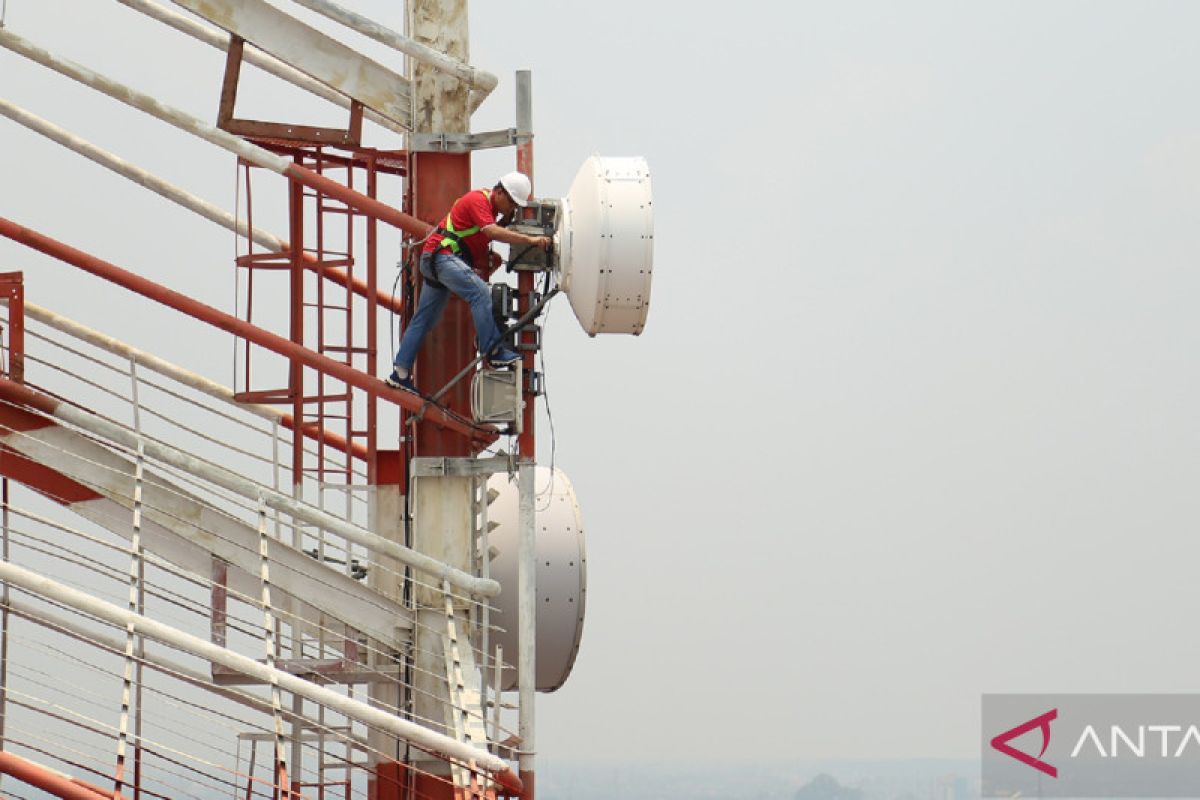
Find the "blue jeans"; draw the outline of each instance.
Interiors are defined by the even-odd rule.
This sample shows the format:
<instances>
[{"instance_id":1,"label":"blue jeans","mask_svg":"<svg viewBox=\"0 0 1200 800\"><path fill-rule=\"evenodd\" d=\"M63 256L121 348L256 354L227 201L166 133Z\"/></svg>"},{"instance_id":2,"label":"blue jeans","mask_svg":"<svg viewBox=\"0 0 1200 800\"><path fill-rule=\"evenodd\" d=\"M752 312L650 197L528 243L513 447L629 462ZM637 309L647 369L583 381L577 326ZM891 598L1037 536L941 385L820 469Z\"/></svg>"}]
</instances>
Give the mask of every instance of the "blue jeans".
<instances>
[{"instance_id":1,"label":"blue jeans","mask_svg":"<svg viewBox=\"0 0 1200 800\"><path fill-rule=\"evenodd\" d=\"M492 314L491 294L488 285L461 259L447 252L433 254L423 253L420 260L421 273L427 278L433 277L446 288L440 288L426 281L421 291L416 311L402 338L394 360L395 367L411 370L424 338L439 320L452 292L468 303L473 317L479 351L486 352L500 337L501 333L497 327ZM432 272L435 264L436 275Z\"/></svg>"}]
</instances>

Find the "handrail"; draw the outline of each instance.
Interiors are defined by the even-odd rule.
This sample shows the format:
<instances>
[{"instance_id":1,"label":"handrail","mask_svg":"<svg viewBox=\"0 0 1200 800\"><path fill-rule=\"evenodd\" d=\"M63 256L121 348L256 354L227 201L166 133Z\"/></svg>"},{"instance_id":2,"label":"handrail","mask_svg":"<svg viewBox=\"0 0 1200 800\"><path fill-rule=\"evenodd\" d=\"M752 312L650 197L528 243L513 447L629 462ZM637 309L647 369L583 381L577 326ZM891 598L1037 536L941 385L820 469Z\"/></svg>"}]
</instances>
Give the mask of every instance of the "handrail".
<instances>
[{"instance_id":1,"label":"handrail","mask_svg":"<svg viewBox=\"0 0 1200 800\"><path fill-rule=\"evenodd\" d=\"M117 0L123 4L223 52L227 51L231 38L227 32L209 27L191 18L148 0ZM328 87L273 56L254 48L247 48L242 55L244 60L277 77L346 109L350 109L351 101L349 97ZM402 135L407 133L407 128L370 108L364 108L364 116L379 125Z\"/></svg>"},{"instance_id":2,"label":"handrail","mask_svg":"<svg viewBox=\"0 0 1200 800\"><path fill-rule=\"evenodd\" d=\"M424 404L418 395L389 387L381 380L261 328L117 266L0 216L0 234L27 246L240 337L364 391L370 396L394 403L413 413L418 413ZM425 419L437 425L464 435L485 446L498 436L493 429L480 427L440 407L426 410Z\"/></svg>"},{"instance_id":3,"label":"handrail","mask_svg":"<svg viewBox=\"0 0 1200 800\"><path fill-rule=\"evenodd\" d=\"M400 229L418 239L426 237L434 230L434 226L336 182L253 143L218 128L106 76L54 54L11 32L0 29L0 45L72 79L222 148L258 166L291 178L310 188L334 198L363 214Z\"/></svg>"},{"instance_id":4,"label":"handrail","mask_svg":"<svg viewBox=\"0 0 1200 800\"><path fill-rule=\"evenodd\" d=\"M441 581L446 580L456 587L475 595L489 597L500 594L500 584L493 579L477 577L410 548L382 537L368 530L271 488L259 484L232 471L170 446L155 441L112 422L4 378L0 378L0 399L24 409L31 409L128 448L137 449L148 457L176 467L243 497L261 502L269 508L285 513L301 521L337 534L377 554L391 557Z\"/></svg>"},{"instance_id":5,"label":"handrail","mask_svg":"<svg viewBox=\"0 0 1200 800\"><path fill-rule=\"evenodd\" d=\"M291 253L290 243L259 227L251 231L246 223L223 209L186 191L68 131L10 102L0 99L0 114L200 216L254 241L274 252ZM320 270L315 255L301 250L302 265L364 298L370 298L369 286L360 278L353 278L344 268L328 266ZM395 313L402 313L403 303L401 299L377 290L375 299L379 305Z\"/></svg>"},{"instance_id":6,"label":"handrail","mask_svg":"<svg viewBox=\"0 0 1200 800\"><path fill-rule=\"evenodd\" d=\"M7 562L0 562L0 578L30 592L192 654L206 660L257 678L396 737L409 742L422 750L467 763L473 762L480 768L494 774L500 784L518 793L522 791L521 782L504 760L489 752L306 680L142 615L130 611L42 575ZM59 795L80 800L96 800L95 796Z\"/></svg>"},{"instance_id":7,"label":"handrail","mask_svg":"<svg viewBox=\"0 0 1200 800\"><path fill-rule=\"evenodd\" d=\"M149 353L26 300L24 306L26 316L74 338L92 345L111 354L132 360L148 369L208 396L244 410L260 418L292 430L296 429L292 415L269 405L239 402L235 398L233 390ZM309 425L301 425L300 433L315 440L321 440L335 449L363 460L370 458L368 448L360 442L349 442L338 434L328 431L322 432Z\"/></svg>"},{"instance_id":8,"label":"handrail","mask_svg":"<svg viewBox=\"0 0 1200 800\"><path fill-rule=\"evenodd\" d=\"M93 786L79 779L73 778L6 751L0 751L0 771L28 784L65 800L124 800L124 795Z\"/></svg>"}]
</instances>

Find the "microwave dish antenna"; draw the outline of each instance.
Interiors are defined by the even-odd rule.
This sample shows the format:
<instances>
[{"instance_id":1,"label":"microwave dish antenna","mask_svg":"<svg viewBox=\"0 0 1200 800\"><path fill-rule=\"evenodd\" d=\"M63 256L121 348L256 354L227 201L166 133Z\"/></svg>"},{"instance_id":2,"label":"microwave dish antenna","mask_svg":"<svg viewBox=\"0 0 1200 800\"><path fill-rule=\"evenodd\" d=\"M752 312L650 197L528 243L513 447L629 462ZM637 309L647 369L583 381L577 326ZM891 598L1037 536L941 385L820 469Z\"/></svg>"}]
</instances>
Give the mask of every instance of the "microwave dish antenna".
<instances>
[{"instance_id":1,"label":"microwave dish antenna","mask_svg":"<svg viewBox=\"0 0 1200 800\"><path fill-rule=\"evenodd\" d=\"M561 200L555 236L560 285L583 329L591 336L599 334L639 334L643 331L649 309L653 268L653 211L650 172L646 159L639 157L605 157L594 155L585 161L576 175L567 196Z\"/></svg>"}]
</instances>

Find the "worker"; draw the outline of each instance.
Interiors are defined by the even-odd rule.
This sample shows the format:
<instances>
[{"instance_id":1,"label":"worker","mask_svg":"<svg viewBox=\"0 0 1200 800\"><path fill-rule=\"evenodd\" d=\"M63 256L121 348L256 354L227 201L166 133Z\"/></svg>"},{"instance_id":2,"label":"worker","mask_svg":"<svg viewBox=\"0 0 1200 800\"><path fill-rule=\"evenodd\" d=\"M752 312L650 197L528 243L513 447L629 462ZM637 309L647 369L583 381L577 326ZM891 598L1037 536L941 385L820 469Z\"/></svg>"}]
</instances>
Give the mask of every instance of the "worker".
<instances>
[{"instance_id":1,"label":"worker","mask_svg":"<svg viewBox=\"0 0 1200 800\"><path fill-rule=\"evenodd\" d=\"M516 171L503 176L491 190L472 190L455 201L442 223L427 240L420 258L420 269L425 281L414 316L405 331L394 359L393 371L384 381L391 387L416 392L411 370L423 340L440 318L451 292L466 301L471 309L479 350L492 366L508 366L519 360L520 355L500 342L501 333L493 317L490 289L484 278L488 275L490 242L494 240L509 244L549 248L552 240L546 236L530 236L505 228L513 220L518 208L529 205L532 186L528 177Z\"/></svg>"}]
</instances>

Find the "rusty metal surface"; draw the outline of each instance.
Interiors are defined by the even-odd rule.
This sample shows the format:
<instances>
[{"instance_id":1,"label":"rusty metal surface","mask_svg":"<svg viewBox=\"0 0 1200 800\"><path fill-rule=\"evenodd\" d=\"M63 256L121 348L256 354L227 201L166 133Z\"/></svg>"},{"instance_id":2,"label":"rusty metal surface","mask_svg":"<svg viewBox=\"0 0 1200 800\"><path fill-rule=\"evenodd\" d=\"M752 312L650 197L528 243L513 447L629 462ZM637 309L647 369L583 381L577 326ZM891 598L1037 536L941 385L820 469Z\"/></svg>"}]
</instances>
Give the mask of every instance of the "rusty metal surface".
<instances>
[{"instance_id":1,"label":"rusty metal surface","mask_svg":"<svg viewBox=\"0 0 1200 800\"><path fill-rule=\"evenodd\" d=\"M102 260L0 217L0 234L85 270L219 328L251 340L286 357L299 359L308 366L328 373L377 397L390 401L415 413L423 408L424 403L418 396L389 388L376 377L365 374L294 344L286 339L270 332L245 323L241 320ZM426 409L424 419L436 426L443 425L458 433L486 444L495 439L495 433L472 424L460 416L435 407Z\"/></svg>"},{"instance_id":2,"label":"rusty metal surface","mask_svg":"<svg viewBox=\"0 0 1200 800\"><path fill-rule=\"evenodd\" d=\"M217 49L225 51L232 38L226 33L149 0L117 0L123 4ZM350 109L351 100L345 95L331 89L272 56L252 48L244 54L244 60L268 73L337 105ZM381 115L372 109L365 109L365 118L395 133L404 134L407 130L407 123L401 124Z\"/></svg>"},{"instance_id":3,"label":"rusty metal surface","mask_svg":"<svg viewBox=\"0 0 1200 800\"><path fill-rule=\"evenodd\" d=\"M448 55L442 51L413 40L329 0L292 0L296 3L344 25L364 35L451 76L471 87L470 110L474 111L497 86L498 80L495 75L472 66ZM456 4L463 6L461 13L465 15L465 4Z\"/></svg>"},{"instance_id":4,"label":"rusty metal surface","mask_svg":"<svg viewBox=\"0 0 1200 800\"><path fill-rule=\"evenodd\" d=\"M176 4L198 15L235 36L239 37L324 84L360 102L397 123L407 124L410 107L409 82L398 74L261 0L174 0Z\"/></svg>"}]
</instances>

